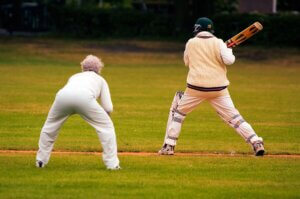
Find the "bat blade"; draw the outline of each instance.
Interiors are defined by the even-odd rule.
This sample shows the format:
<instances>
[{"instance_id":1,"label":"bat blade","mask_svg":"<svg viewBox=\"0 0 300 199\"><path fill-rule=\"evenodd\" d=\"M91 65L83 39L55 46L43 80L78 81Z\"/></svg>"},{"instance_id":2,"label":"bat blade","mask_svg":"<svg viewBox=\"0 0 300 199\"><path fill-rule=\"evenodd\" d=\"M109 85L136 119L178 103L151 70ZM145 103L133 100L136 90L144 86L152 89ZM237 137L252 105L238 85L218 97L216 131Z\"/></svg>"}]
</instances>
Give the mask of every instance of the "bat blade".
<instances>
[{"instance_id":1,"label":"bat blade","mask_svg":"<svg viewBox=\"0 0 300 199\"><path fill-rule=\"evenodd\" d=\"M227 45L227 47L231 48L236 46L242 43L257 33L263 29L263 26L258 22L256 22L254 23L242 31L225 42Z\"/></svg>"}]
</instances>

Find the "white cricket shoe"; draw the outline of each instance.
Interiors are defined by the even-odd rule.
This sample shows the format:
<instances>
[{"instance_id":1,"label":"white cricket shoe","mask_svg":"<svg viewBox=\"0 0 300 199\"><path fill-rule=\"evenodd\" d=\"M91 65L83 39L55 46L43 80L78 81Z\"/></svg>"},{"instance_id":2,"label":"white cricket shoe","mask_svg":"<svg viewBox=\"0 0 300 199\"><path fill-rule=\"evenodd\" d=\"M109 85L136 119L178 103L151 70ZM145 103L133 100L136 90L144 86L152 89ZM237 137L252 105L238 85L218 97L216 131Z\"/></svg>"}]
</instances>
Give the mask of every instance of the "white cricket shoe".
<instances>
[{"instance_id":1,"label":"white cricket shoe","mask_svg":"<svg viewBox=\"0 0 300 199\"><path fill-rule=\"evenodd\" d=\"M263 156L265 152L264 148L264 144L263 141L258 140L258 141L253 142L252 145L253 149L255 153L255 156Z\"/></svg>"},{"instance_id":2,"label":"white cricket shoe","mask_svg":"<svg viewBox=\"0 0 300 199\"><path fill-rule=\"evenodd\" d=\"M168 144L164 144L161 150L158 151L158 154L161 155L174 155L174 148L176 147Z\"/></svg>"},{"instance_id":3,"label":"white cricket shoe","mask_svg":"<svg viewBox=\"0 0 300 199\"><path fill-rule=\"evenodd\" d=\"M121 170L122 168L118 165L115 167L107 167L107 170Z\"/></svg>"}]
</instances>

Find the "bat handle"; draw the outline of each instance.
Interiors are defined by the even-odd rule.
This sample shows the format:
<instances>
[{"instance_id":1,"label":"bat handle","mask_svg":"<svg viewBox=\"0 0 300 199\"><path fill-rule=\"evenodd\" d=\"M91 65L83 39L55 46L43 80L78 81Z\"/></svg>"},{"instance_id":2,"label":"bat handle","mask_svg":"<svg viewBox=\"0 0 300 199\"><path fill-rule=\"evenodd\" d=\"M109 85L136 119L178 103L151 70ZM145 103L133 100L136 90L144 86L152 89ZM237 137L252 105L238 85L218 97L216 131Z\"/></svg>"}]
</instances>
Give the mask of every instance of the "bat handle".
<instances>
[{"instance_id":1,"label":"bat handle","mask_svg":"<svg viewBox=\"0 0 300 199\"><path fill-rule=\"evenodd\" d=\"M229 43L227 43L227 47L230 48L231 48L235 47L236 43L232 41Z\"/></svg>"}]
</instances>

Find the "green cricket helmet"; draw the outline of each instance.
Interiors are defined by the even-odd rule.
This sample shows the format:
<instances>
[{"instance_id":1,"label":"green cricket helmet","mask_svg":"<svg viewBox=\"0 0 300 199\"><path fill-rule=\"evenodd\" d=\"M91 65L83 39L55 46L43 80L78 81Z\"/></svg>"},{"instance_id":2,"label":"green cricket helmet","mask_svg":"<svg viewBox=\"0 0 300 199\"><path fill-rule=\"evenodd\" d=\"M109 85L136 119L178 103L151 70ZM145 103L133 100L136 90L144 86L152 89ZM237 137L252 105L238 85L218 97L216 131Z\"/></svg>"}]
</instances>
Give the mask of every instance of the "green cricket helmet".
<instances>
[{"instance_id":1,"label":"green cricket helmet","mask_svg":"<svg viewBox=\"0 0 300 199\"><path fill-rule=\"evenodd\" d=\"M198 18L194 26L194 30L193 33L196 34L202 31L207 31L213 33L214 33L214 26L212 20L209 20L211 19L204 17L200 17L202 18Z\"/></svg>"}]
</instances>

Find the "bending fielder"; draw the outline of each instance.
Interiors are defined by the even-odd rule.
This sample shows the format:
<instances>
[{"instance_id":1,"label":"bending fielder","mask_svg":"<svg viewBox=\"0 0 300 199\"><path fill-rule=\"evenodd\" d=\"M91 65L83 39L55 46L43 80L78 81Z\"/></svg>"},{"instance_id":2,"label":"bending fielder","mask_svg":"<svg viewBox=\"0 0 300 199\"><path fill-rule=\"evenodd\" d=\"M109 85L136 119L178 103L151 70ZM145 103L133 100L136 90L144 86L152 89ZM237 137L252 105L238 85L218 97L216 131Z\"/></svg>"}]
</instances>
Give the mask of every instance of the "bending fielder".
<instances>
[{"instance_id":1,"label":"bending fielder","mask_svg":"<svg viewBox=\"0 0 300 199\"><path fill-rule=\"evenodd\" d=\"M39 149L36 158L36 167L43 167L48 163L52 149L60 128L70 115L74 114L78 114L96 130L103 149L102 157L107 169L116 170L120 169L119 162L117 155L117 146L114 126L112 121L109 116L113 109L109 88L104 78L99 75L104 65L103 64L100 59L92 55L88 55L81 63L82 72L74 75L70 77L67 83L57 94L54 102L49 112L45 123L41 131L39 143ZM98 104L97 99L99 97L101 101L101 105Z\"/></svg>"},{"instance_id":2,"label":"bending fielder","mask_svg":"<svg viewBox=\"0 0 300 199\"><path fill-rule=\"evenodd\" d=\"M228 48L224 42L213 35L213 22L207 18L199 18L196 22L194 29L195 37L191 39L187 42L184 54L184 64L189 67L187 79L187 87L184 93L182 92L177 92L174 97L169 115L164 143L162 148L158 153L161 155L173 155L175 146L180 133L182 124L187 114L194 110L199 104L205 100L209 101L220 117L228 124L235 129L238 134L248 143L252 145L254 151L256 156L263 156L264 152L263 139L256 134L251 125L246 122L235 107L232 101L227 88L229 84L226 74L227 73L226 66L234 63L235 57L232 52L232 49Z\"/></svg>"}]
</instances>

